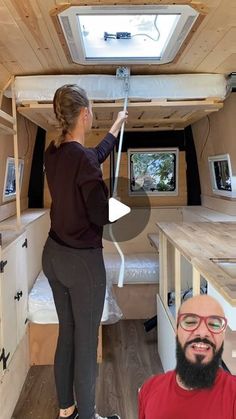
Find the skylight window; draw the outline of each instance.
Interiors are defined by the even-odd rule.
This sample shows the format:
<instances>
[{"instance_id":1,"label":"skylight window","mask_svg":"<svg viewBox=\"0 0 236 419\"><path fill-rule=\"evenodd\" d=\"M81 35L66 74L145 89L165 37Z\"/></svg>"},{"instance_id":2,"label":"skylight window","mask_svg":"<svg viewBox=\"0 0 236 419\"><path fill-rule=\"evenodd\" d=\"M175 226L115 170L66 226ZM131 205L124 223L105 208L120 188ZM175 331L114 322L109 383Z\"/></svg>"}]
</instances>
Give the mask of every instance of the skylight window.
<instances>
[{"instance_id":1,"label":"skylight window","mask_svg":"<svg viewBox=\"0 0 236 419\"><path fill-rule=\"evenodd\" d=\"M189 6L183 6L169 5L161 6L128 6L121 8L117 6L108 7L96 6L89 7L85 6L81 7L73 6L59 13L58 17L73 61L82 64L115 63L119 64L134 63L165 63L173 60L198 17L198 12Z\"/></svg>"},{"instance_id":2,"label":"skylight window","mask_svg":"<svg viewBox=\"0 0 236 419\"><path fill-rule=\"evenodd\" d=\"M173 32L180 15L118 15L114 16L102 15L99 18L99 26L98 23L98 16L77 16L79 27L82 28L82 37L85 55L86 60L96 58L102 59L109 58L115 59L120 58L140 58L161 59L162 55L167 43Z\"/></svg>"}]
</instances>

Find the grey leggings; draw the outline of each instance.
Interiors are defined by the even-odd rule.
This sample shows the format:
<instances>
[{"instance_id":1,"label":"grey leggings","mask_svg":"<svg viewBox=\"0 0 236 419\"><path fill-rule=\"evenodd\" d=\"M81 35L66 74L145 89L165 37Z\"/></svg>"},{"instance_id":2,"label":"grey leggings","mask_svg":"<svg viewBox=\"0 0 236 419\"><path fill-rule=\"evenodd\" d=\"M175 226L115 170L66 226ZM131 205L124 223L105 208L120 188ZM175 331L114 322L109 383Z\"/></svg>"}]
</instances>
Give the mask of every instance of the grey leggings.
<instances>
[{"instance_id":1,"label":"grey leggings","mask_svg":"<svg viewBox=\"0 0 236 419\"><path fill-rule=\"evenodd\" d=\"M103 309L106 281L106 276L103 258L102 249L74 249L58 244L49 237L45 245L42 258L43 270L49 281L53 294L59 321L59 333L54 366L56 386L60 409L66 408L74 404L74 391L78 407L80 419L90 419L94 417L96 373L97 369L96 362L98 331Z\"/></svg>"}]
</instances>

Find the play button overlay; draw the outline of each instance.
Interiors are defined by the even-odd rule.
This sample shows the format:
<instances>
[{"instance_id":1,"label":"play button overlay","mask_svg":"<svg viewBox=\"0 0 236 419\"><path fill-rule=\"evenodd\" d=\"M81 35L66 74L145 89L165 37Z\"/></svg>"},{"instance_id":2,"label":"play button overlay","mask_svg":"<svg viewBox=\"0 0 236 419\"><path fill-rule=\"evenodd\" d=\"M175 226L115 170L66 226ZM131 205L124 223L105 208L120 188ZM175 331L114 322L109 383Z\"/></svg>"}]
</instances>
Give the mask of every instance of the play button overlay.
<instances>
[{"instance_id":1,"label":"play button overlay","mask_svg":"<svg viewBox=\"0 0 236 419\"><path fill-rule=\"evenodd\" d=\"M112 253L115 249L109 246L106 242L114 242L114 240L119 243L127 242L125 245L127 249L128 241L135 239L146 229L150 219L151 207L148 195L143 190L141 196L133 196L129 194L130 179L125 177L119 177L118 180L117 196L108 200L108 218L110 223L103 226L103 239L104 247L108 245L108 251ZM144 241L146 237L146 233L138 238L138 249L142 249ZM109 189L111 183L109 177L105 182ZM120 196L121 202L116 198ZM153 227L155 230L155 225Z\"/></svg>"},{"instance_id":2,"label":"play button overlay","mask_svg":"<svg viewBox=\"0 0 236 419\"><path fill-rule=\"evenodd\" d=\"M100 234L101 229L103 229L103 239L105 245L105 241L114 242L114 240L119 243L123 242L127 242L137 237L145 230L148 232L155 230L155 219L150 231L146 229L149 222L151 211L151 207L148 194L147 195L143 189L141 195L131 195L129 192L131 180L125 177L118 177L118 183L117 194L113 198L112 179L104 179L104 183L96 182L93 189L89 183L86 195L86 188L84 188L84 197L87 209L94 209L93 214L93 220L90 227L94 230L95 234ZM138 249L143 249L143 243L146 237L146 232L138 238ZM101 188L104 189L105 195L111 193L111 197L104 200ZM114 248L108 247L110 252L114 252Z\"/></svg>"},{"instance_id":3,"label":"play button overlay","mask_svg":"<svg viewBox=\"0 0 236 419\"><path fill-rule=\"evenodd\" d=\"M118 200L114 198L110 198L109 201L109 213L108 217L110 222L113 222L121 218L130 213L131 209L130 207L124 204Z\"/></svg>"}]
</instances>

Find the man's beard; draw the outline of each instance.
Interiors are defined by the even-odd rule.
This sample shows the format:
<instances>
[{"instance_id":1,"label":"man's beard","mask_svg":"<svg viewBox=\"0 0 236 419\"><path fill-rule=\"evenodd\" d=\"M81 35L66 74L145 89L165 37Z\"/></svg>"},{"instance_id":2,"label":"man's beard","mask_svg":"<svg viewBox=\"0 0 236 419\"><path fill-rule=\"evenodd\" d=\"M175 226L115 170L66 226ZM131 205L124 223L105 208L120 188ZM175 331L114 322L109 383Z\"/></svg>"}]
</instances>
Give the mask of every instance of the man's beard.
<instances>
[{"instance_id":1,"label":"man's beard","mask_svg":"<svg viewBox=\"0 0 236 419\"><path fill-rule=\"evenodd\" d=\"M215 346L211 342L206 339L195 338L195 339L185 345L183 349L177 337L176 340L176 357L177 359L176 372L184 386L190 389L197 389L210 388L214 384L217 373L220 363L223 350L223 342L218 351L215 350ZM192 362L187 359L185 354L187 346L194 342L202 342L208 344L210 344L213 349L213 356L212 360L207 363L202 362L204 356L200 355L196 355L196 361Z\"/></svg>"}]
</instances>

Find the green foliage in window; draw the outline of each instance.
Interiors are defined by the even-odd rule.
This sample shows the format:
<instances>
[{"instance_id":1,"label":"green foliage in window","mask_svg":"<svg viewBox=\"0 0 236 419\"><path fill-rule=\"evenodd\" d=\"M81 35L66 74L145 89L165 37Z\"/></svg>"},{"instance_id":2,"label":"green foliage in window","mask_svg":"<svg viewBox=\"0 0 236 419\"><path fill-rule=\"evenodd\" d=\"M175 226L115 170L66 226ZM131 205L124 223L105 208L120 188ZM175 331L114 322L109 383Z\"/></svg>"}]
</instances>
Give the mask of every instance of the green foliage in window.
<instances>
[{"instance_id":1,"label":"green foliage in window","mask_svg":"<svg viewBox=\"0 0 236 419\"><path fill-rule=\"evenodd\" d=\"M172 152L135 152L130 156L131 174L131 191L161 192L168 191L174 191L176 187L176 154Z\"/></svg>"}]
</instances>

